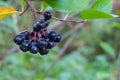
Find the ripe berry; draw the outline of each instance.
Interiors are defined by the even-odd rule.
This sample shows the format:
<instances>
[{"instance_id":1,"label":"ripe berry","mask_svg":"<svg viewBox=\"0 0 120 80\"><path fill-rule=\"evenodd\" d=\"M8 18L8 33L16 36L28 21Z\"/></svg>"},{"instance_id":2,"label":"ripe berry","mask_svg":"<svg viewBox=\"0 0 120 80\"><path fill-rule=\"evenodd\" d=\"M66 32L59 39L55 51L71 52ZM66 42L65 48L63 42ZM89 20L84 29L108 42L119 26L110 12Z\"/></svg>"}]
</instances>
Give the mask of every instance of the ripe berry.
<instances>
[{"instance_id":1,"label":"ripe berry","mask_svg":"<svg viewBox=\"0 0 120 80\"><path fill-rule=\"evenodd\" d=\"M43 38L41 38L37 41L39 48L43 48L47 46L47 43L45 39Z\"/></svg>"},{"instance_id":2,"label":"ripe berry","mask_svg":"<svg viewBox=\"0 0 120 80\"><path fill-rule=\"evenodd\" d=\"M23 52L28 51L30 47L30 43L32 43L28 40L26 40L22 42L20 46L20 48Z\"/></svg>"},{"instance_id":3,"label":"ripe berry","mask_svg":"<svg viewBox=\"0 0 120 80\"><path fill-rule=\"evenodd\" d=\"M45 25L44 28L45 28L49 25L50 21L47 19L45 19L43 20Z\"/></svg>"},{"instance_id":4,"label":"ripe berry","mask_svg":"<svg viewBox=\"0 0 120 80\"><path fill-rule=\"evenodd\" d=\"M58 34L57 33L56 38L54 41L56 42L60 42L61 38L61 36L62 35Z\"/></svg>"},{"instance_id":5,"label":"ripe berry","mask_svg":"<svg viewBox=\"0 0 120 80\"><path fill-rule=\"evenodd\" d=\"M51 41L48 41L47 43L47 47L45 48L50 49L55 46L55 43Z\"/></svg>"},{"instance_id":6,"label":"ripe berry","mask_svg":"<svg viewBox=\"0 0 120 80\"><path fill-rule=\"evenodd\" d=\"M53 48L56 44L56 42L60 42L61 38L61 35L57 33L54 31L52 31L48 32L47 29L48 24L49 26L50 20L48 20L52 17L51 13L49 11L45 11L47 12L44 12L44 19L38 21L34 24L33 29L32 31L25 30L19 33L21 34L17 35L14 39L14 42L19 45L19 48L24 52L29 51L34 54L37 54L38 52L42 55L45 55L49 53L49 49Z\"/></svg>"},{"instance_id":7,"label":"ripe berry","mask_svg":"<svg viewBox=\"0 0 120 80\"><path fill-rule=\"evenodd\" d=\"M32 44L31 42L30 52L34 54L38 53L39 49L38 50L37 44L38 43L34 42Z\"/></svg>"},{"instance_id":8,"label":"ripe berry","mask_svg":"<svg viewBox=\"0 0 120 80\"><path fill-rule=\"evenodd\" d=\"M26 30L23 31L19 33L24 35L29 31Z\"/></svg>"},{"instance_id":9,"label":"ripe berry","mask_svg":"<svg viewBox=\"0 0 120 80\"><path fill-rule=\"evenodd\" d=\"M49 53L49 50L44 48L38 52L42 55L45 55Z\"/></svg>"},{"instance_id":10,"label":"ripe berry","mask_svg":"<svg viewBox=\"0 0 120 80\"><path fill-rule=\"evenodd\" d=\"M36 22L33 27L33 31L38 32L40 31L41 27L39 24L39 22Z\"/></svg>"},{"instance_id":11,"label":"ripe berry","mask_svg":"<svg viewBox=\"0 0 120 80\"><path fill-rule=\"evenodd\" d=\"M45 19L50 19L52 15L51 14L49 11L45 11L47 12L44 12L44 15Z\"/></svg>"},{"instance_id":12,"label":"ripe berry","mask_svg":"<svg viewBox=\"0 0 120 80\"><path fill-rule=\"evenodd\" d=\"M22 35L18 35L14 38L14 42L19 45L21 44L23 40L21 36Z\"/></svg>"},{"instance_id":13,"label":"ripe berry","mask_svg":"<svg viewBox=\"0 0 120 80\"><path fill-rule=\"evenodd\" d=\"M48 38L52 41L54 41L56 37L56 32L54 31L52 31L48 33Z\"/></svg>"}]
</instances>

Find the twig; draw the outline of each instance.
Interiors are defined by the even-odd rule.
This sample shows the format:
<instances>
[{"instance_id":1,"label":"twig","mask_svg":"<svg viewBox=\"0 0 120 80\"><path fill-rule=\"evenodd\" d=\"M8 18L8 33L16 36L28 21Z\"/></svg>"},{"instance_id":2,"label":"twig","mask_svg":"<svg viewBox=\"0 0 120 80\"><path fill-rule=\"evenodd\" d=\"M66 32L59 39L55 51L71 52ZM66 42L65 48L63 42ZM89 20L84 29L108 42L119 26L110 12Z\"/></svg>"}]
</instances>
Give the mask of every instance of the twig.
<instances>
[{"instance_id":1,"label":"twig","mask_svg":"<svg viewBox=\"0 0 120 80\"><path fill-rule=\"evenodd\" d=\"M27 4L24 10L20 12L19 11L19 15L21 15L25 13L29 7L29 5Z\"/></svg>"},{"instance_id":2,"label":"twig","mask_svg":"<svg viewBox=\"0 0 120 80\"><path fill-rule=\"evenodd\" d=\"M57 18L52 16L52 20L53 19L64 22L72 22L81 23L85 23L87 21L85 20L68 20ZM41 11L36 10L36 13L43 15L43 12L39 12Z\"/></svg>"},{"instance_id":3,"label":"twig","mask_svg":"<svg viewBox=\"0 0 120 80\"><path fill-rule=\"evenodd\" d=\"M31 9L33 11L37 21L39 20L38 16L36 11L37 11L31 3L30 0L25 0L26 3Z\"/></svg>"},{"instance_id":4,"label":"twig","mask_svg":"<svg viewBox=\"0 0 120 80\"><path fill-rule=\"evenodd\" d=\"M81 23L85 23L87 21L85 20L66 20L54 17L52 17L53 19L64 22L72 22Z\"/></svg>"}]
</instances>

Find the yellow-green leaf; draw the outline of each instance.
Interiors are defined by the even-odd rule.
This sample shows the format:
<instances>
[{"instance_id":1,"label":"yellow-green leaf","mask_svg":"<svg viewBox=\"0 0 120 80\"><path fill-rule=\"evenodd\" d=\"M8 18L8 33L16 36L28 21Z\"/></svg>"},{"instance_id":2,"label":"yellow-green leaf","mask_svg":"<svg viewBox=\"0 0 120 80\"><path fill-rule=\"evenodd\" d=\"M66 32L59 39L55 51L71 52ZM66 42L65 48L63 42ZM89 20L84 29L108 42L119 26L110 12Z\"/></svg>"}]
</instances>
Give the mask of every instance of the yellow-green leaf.
<instances>
[{"instance_id":1,"label":"yellow-green leaf","mask_svg":"<svg viewBox=\"0 0 120 80\"><path fill-rule=\"evenodd\" d=\"M0 7L0 20L4 18L13 14L17 12L13 7Z\"/></svg>"}]
</instances>

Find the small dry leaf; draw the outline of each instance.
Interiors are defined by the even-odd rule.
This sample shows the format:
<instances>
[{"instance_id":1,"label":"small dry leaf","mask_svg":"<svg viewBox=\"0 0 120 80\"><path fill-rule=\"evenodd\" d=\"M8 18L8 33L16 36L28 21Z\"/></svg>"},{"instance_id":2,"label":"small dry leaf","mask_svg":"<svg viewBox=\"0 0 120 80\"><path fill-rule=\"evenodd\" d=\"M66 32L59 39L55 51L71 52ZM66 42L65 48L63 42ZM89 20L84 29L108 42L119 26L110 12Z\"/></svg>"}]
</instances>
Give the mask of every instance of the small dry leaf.
<instances>
[{"instance_id":1,"label":"small dry leaf","mask_svg":"<svg viewBox=\"0 0 120 80\"><path fill-rule=\"evenodd\" d=\"M13 7L0 7L0 20L4 18L13 14L17 12Z\"/></svg>"}]
</instances>

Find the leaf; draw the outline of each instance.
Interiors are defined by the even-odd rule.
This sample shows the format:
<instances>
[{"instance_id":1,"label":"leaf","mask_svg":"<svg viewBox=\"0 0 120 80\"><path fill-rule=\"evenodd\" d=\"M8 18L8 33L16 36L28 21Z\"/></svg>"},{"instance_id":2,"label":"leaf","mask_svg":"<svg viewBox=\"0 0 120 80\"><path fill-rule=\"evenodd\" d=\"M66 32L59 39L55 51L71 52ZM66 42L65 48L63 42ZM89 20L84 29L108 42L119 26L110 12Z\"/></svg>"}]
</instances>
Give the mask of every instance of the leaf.
<instances>
[{"instance_id":1,"label":"leaf","mask_svg":"<svg viewBox=\"0 0 120 80\"><path fill-rule=\"evenodd\" d=\"M9 4L2 1L0 1L0 6L8 6Z\"/></svg>"},{"instance_id":2,"label":"leaf","mask_svg":"<svg viewBox=\"0 0 120 80\"><path fill-rule=\"evenodd\" d=\"M94 2L91 8L92 9L99 10L107 13L111 13L112 7L112 0L98 0Z\"/></svg>"},{"instance_id":3,"label":"leaf","mask_svg":"<svg viewBox=\"0 0 120 80\"><path fill-rule=\"evenodd\" d=\"M101 42L100 45L103 50L107 53L113 57L115 57L115 49L109 44L105 42Z\"/></svg>"},{"instance_id":4,"label":"leaf","mask_svg":"<svg viewBox=\"0 0 120 80\"><path fill-rule=\"evenodd\" d=\"M18 0L19 4L23 7L25 4L25 0Z\"/></svg>"},{"instance_id":5,"label":"leaf","mask_svg":"<svg viewBox=\"0 0 120 80\"><path fill-rule=\"evenodd\" d=\"M48 4L44 2L41 2L41 11L44 11L48 6Z\"/></svg>"},{"instance_id":6,"label":"leaf","mask_svg":"<svg viewBox=\"0 0 120 80\"><path fill-rule=\"evenodd\" d=\"M110 14L97 10L88 9L90 10L85 10L81 11L80 16L81 14L82 19L92 19L105 18L113 18L114 16Z\"/></svg>"},{"instance_id":7,"label":"leaf","mask_svg":"<svg viewBox=\"0 0 120 80\"><path fill-rule=\"evenodd\" d=\"M43 0L54 9L58 11L70 13L68 12L77 12L83 10L85 7L86 9L87 4L88 6L89 0Z\"/></svg>"},{"instance_id":8,"label":"leaf","mask_svg":"<svg viewBox=\"0 0 120 80\"><path fill-rule=\"evenodd\" d=\"M4 18L17 12L13 7L0 7L0 20Z\"/></svg>"}]
</instances>

